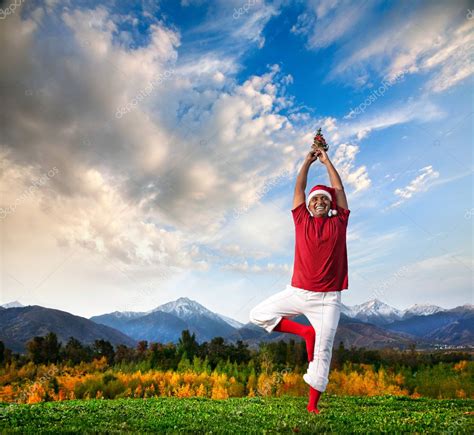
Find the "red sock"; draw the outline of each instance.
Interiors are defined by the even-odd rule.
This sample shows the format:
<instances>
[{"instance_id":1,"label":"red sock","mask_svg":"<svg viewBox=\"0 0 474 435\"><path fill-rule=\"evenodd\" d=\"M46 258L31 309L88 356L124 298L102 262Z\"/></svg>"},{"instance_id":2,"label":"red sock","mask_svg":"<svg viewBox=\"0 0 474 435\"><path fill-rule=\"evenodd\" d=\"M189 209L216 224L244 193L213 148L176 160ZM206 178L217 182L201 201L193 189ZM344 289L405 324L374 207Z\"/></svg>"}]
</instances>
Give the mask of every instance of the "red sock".
<instances>
[{"instance_id":1,"label":"red sock","mask_svg":"<svg viewBox=\"0 0 474 435\"><path fill-rule=\"evenodd\" d=\"M295 334L300 336L304 338L306 342L306 346L308 361L312 361L314 355L315 333L314 329L310 324L309 326L298 323L286 318L282 318L281 320L274 329L274 331L283 332L287 332Z\"/></svg>"},{"instance_id":2,"label":"red sock","mask_svg":"<svg viewBox=\"0 0 474 435\"><path fill-rule=\"evenodd\" d=\"M317 406L318 404L319 399L322 393L320 391L313 389L315 388L310 387L309 401L307 406L307 410L314 413L319 414L320 412Z\"/></svg>"}]
</instances>

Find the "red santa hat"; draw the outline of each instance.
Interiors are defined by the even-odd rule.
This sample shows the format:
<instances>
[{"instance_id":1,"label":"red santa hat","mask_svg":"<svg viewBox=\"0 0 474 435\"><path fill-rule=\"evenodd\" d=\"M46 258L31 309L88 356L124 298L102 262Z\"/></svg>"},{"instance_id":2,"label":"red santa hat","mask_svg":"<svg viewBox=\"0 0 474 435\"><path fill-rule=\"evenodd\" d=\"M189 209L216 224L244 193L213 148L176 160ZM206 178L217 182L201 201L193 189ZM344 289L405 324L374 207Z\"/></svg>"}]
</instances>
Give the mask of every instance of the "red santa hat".
<instances>
[{"instance_id":1,"label":"red santa hat","mask_svg":"<svg viewBox=\"0 0 474 435\"><path fill-rule=\"evenodd\" d=\"M313 213L309 210L309 204L312 197L318 194L322 194L327 196L331 200L331 204L328 216L329 217L337 215L336 202L336 193L334 188L323 185L316 185L311 189L309 194L306 200L306 205L309 212L313 217Z\"/></svg>"}]
</instances>

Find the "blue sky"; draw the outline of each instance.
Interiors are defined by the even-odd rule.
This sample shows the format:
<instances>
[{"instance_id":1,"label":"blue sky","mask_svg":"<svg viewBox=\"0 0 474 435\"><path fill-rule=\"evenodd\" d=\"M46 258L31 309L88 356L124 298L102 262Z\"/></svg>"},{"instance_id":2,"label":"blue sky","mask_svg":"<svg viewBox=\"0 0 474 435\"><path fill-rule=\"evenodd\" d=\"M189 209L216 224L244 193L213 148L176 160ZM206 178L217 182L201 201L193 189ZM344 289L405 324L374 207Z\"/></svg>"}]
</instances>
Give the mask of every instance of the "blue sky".
<instances>
[{"instance_id":1,"label":"blue sky","mask_svg":"<svg viewBox=\"0 0 474 435\"><path fill-rule=\"evenodd\" d=\"M386 2L369 0L358 4L339 0L305 1L214 1L58 2L50 0L13 6L0 22L2 100L5 114L0 138L2 162L2 301L20 300L88 316L116 310L143 311L185 295L213 310L246 323L253 305L284 288L291 280L295 244L291 208L294 180L319 126L330 144L329 157L342 177L351 211L348 229L349 290L343 292L343 302L351 306L375 297L402 310L414 304L436 304L447 308L473 302L472 224L474 217L472 187L473 23L471 2ZM325 168L317 161L309 171L308 190L317 183L329 184Z\"/></svg>"}]
</instances>

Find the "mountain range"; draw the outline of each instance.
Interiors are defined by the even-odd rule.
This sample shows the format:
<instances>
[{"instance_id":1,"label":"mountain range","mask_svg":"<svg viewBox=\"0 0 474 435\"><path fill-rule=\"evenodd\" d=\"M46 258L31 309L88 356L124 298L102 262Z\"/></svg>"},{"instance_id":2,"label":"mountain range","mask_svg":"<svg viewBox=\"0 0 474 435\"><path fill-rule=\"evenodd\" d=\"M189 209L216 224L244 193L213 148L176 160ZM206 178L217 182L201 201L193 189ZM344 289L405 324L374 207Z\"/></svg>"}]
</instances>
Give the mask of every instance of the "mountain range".
<instances>
[{"instance_id":1,"label":"mountain range","mask_svg":"<svg viewBox=\"0 0 474 435\"><path fill-rule=\"evenodd\" d=\"M113 344L124 344L135 347L136 341L118 330L107 326L95 323L86 318L78 316L59 310L34 305L6 308L4 305L0 311L0 340L12 351L23 353L26 349L26 343L35 336L43 336L50 332L55 332L59 339L64 345L71 336L86 344L91 344L97 339L107 340Z\"/></svg>"},{"instance_id":2,"label":"mountain range","mask_svg":"<svg viewBox=\"0 0 474 435\"><path fill-rule=\"evenodd\" d=\"M200 304L188 298L183 297L174 301L163 304L148 312L137 313L129 312L123 313L117 312L91 317L92 321L115 328L136 339L152 341L152 337L161 337L164 342L171 341L175 342L180 338L182 329L189 329L191 333L195 333L199 342L210 341L213 337L220 336L224 337L231 334L235 329L243 326L241 323L217 314L209 310Z\"/></svg>"},{"instance_id":3,"label":"mountain range","mask_svg":"<svg viewBox=\"0 0 474 435\"><path fill-rule=\"evenodd\" d=\"M50 331L56 332L61 341L67 341L70 335L86 343L90 343L99 338L107 339L114 344L134 345L138 340L157 341L164 343L171 342L176 343L181 336L182 330L187 329L196 336L198 342L210 341L217 335L232 343L241 340L248 344L250 348L257 348L259 343L298 338L293 335L274 332L270 334L263 329L249 322L244 324L228 317L213 312L197 302L185 297L181 297L176 300L166 303L146 312L114 312L96 316L87 319L62 311L36 306L24 306L17 301L0 306L0 340L5 342L6 346L15 351L24 351L26 342L35 335L43 335ZM381 348L386 346L405 348L412 344L416 344L418 348L443 347L467 347L474 346L474 306L470 304L448 309L433 305L416 305L401 311L377 299L372 299L362 304L351 306L342 305L341 317L334 342L335 347L341 342L347 347ZM303 324L310 324L305 316L298 316L293 319Z\"/></svg>"},{"instance_id":4,"label":"mountain range","mask_svg":"<svg viewBox=\"0 0 474 435\"><path fill-rule=\"evenodd\" d=\"M424 316L434 314L440 312L444 312L449 310L435 305L425 304L424 305L416 304L404 310L397 309L377 299L372 299L367 302L349 307L343 304L341 312L352 318L379 325L385 325L397 321L405 320L415 316Z\"/></svg>"}]
</instances>

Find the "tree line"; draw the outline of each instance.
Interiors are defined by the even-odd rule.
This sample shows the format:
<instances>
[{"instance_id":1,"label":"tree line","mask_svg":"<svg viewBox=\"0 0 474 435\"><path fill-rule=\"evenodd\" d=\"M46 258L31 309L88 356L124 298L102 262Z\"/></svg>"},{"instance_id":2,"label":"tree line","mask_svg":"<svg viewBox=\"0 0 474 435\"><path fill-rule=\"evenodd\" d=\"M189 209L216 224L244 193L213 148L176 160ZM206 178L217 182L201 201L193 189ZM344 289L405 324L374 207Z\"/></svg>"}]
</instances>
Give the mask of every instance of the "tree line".
<instances>
[{"instance_id":1,"label":"tree line","mask_svg":"<svg viewBox=\"0 0 474 435\"><path fill-rule=\"evenodd\" d=\"M291 339L268 343L261 342L257 350L251 350L241 339L234 343L226 343L223 337L214 337L211 341L198 344L195 334L186 329L182 333L177 343L167 343L139 341L135 348L121 344L114 346L107 340L97 339L91 344L84 344L72 336L64 345L59 341L55 333L51 332L43 336L35 336L26 344L27 354L15 354L5 347L4 343L0 341L0 364L15 362L20 366L30 361L36 364L61 363L76 365L82 362L90 362L97 358L106 357L108 365L126 365L133 366L146 362L143 368L167 370L176 370L182 361L192 362L195 357L205 362L212 371L225 361L239 365L247 364L252 360L258 371L265 368L281 369L287 367L304 367L307 363L306 347L304 341ZM412 345L408 350L386 349L375 350L352 347L348 349L340 342L338 347L333 349L331 368L341 368L345 362L372 364L377 369L381 366L406 367L416 370L422 366L432 366L441 362L458 362L462 360L472 360L472 353L459 351L455 352L438 351L420 352Z\"/></svg>"}]
</instances>

